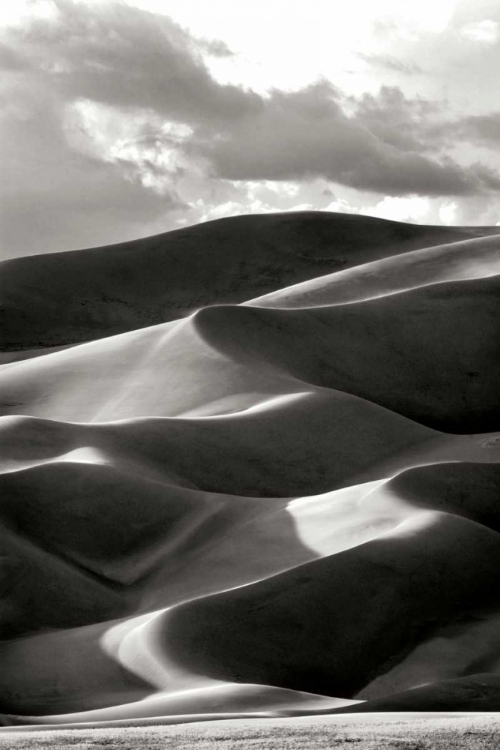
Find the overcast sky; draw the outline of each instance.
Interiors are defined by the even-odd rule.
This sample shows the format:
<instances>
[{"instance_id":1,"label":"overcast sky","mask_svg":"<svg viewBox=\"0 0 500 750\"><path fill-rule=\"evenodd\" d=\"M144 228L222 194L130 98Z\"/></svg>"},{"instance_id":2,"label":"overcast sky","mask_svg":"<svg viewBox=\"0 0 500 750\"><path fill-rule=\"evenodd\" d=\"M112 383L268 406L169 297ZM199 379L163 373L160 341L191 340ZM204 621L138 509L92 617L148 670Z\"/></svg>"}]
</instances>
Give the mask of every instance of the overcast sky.
<instances>
[{"instance_id":1,"label":"overcast sky","mask_svg":"<svg viewBox=\"0 0 500 750\"><path fill-rule=\"evenodd\" d=\"M0 186L0 229L3 258L107 244L157 233L210 219L244 213L309 209L355 212L412 222L442 224L500 224L500 3L496 0L419 0L414 3L392 0L149 0L74 2L70 0L3 0L0 9L0 152L2 171Z\"/></svg>"}]
</instances>

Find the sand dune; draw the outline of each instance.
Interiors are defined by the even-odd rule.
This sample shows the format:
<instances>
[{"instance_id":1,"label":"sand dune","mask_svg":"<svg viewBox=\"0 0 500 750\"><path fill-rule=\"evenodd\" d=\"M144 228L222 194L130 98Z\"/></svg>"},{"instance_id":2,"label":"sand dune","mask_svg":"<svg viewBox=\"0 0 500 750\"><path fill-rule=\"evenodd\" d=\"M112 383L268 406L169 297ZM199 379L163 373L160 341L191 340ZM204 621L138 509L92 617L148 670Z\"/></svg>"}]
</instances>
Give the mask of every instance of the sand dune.
<instances>
[{"instance_id":1,"label":"sand dune","mask_svg":"<svg viewBox=\"0 0 500 750\"><path fill-rule=\"evenodd\" d=\"M195 550L164 551L160 564L144 584L150 595L141 601L146 610L193 595L189 571L198 585L197 599L188 608L209 606L214 597L204 598L214 587L229 588L256 580L264 581L220 596L244 597L261 596L259 587L277 585L282 577L268 578L278 570L291 569L294 580L284 582L273 600L263 595L263 606L251 607L235 629L231 606L222 608L230 631L213 622L210 606L207 614L191 613L176 629L177 610L139 617L116 625L105 623L7 642L0 647L3 669L0 685L4 712L43 713L94 709L99 706L134 701L141 684L143 697L160 690L169 700L181 690L205 689L221 680L221 676L200 672L206 648L211 655L222 638L224 655L217 661L218 669L226 669L232 632L236 641L233 658L243 658L243 668L258 666L255 649L258 642L275 652L274 635L281 641L287 630L311 644L311 651L305 651L306 675L302 676L294 655L301 642L288 649L296 679L307 681L299 690L312 692L310 683L315 656L323 666L326 653L345 661L346 643L327 649L319 637L355 639L351 658L366 661L360 647L389 662L385 685L369 665L365 692L385 695L388 681L403 690L411 680L444 676L464 674L479 656L495 669L499 653L496 569L498 550L498 537L484 526L462 520L476 513L474 473L483 475L476 496L484 494L481 488L488 484L493 498L497 465L474 465L469 472L469 482L464 487L462 462L411 470L393 479L294 501L273 510L274 523L269 524L270 515L257 511L254 523L240 526L242 533L226 537L226 549L220 547L229 526L219 535L212 530L213 552L207 555L208 538L202 541L197 565ZM390 657L372 643L376 631L382 641L396 612L403 648L394 636L386 642ZM440 507L441 495L454 496L461 513L455 516L428 508ZM194 639L188 650L196 665L182 663L183 650L174 639L179 628L183 638ZM251 648L243 648L246 631L254 638L258 623L270 629L265 638L257 638ZM306 632L293 625L294 603L304 612ZM250 552L257 547L261 556L257 569ZM31 666L28 673L18 669L20 658ZM193 628L203 627L203 640L191 634ZM498 513L491 509L491 528L498 524ZM325 554L322 571L311 570ZM448 644L445 666L443 662L443 636ZM346 666L359 680L361 668ZM195 693L191 711L197 712L199 695ZM290 515L296 529L296 542L290 532ZM434 487L435 503L429 502L429 486ZM196 642L203 644L201 659L197 653ZM133 717L142 706L127 709ZM379 615L385 627L373 625ZM161 641L166 627L167 650ZM350 549L348 557L334 553ZM346 687L342 682L334 687L337 692ZM273 663L265 654L266 670ZM279 614L283 608L287 611L284 621ZM143 630L149 621L151 634ZM289 533L285 531L287 512Z\"/></svg>"},{"instance_id":2,"label":"sand dune","mask_svg":"<svg viewBox=\"0 0 500 750\"><path fill-rule=\"evenodd\" d=\"M0 365L0 557L2 608L0 619L0 711L5 725L44 725L247 716L286 716L354 711L500 710L500 589L497 576L500 562L499 249L498 228L418 227L356 216L303 213L224 220L114 247L26 258L0 265L5 292L4 363Z\"/></svg>"},{"instance_id":3,"label":"sand dune","mask_svg":"<svg viewBox=\"0 0 500 750\"><path fill-rule=\"evenodd\" d=\"M250 586L181 605L169 614L158 637L163 641L172 661L201 675L223 680L259 683L341 697L354 697L365 686L440 625L471 615L480 608L500 608L500 591L497 572L500 559L500 536L484 527L454 516L433 512L411 522L402 524L394 531L373 541Z\"/></svg>"},{"instance_id":4,"label":"sand dune","mask_svg":"<svg viewBox=\"0 0 500 750\"><path fill-rule=\"evenodd\" d=\"M215 717L242 718L253 716L278 717L331 712L360 704L362 702L338 699L258 685L239 685L232 683L225 683L215 686L183 691L170 695L157 694L149 698L130 704L76 713L59 714L41 717L22 717L23 724L77 725L83 722L91 722L98 725L106 722L130 721L131 717L136 720L167 716L193 718L201 715L205 718ZM21 718L12 715L4 717L4 723L17 724ZM198 713L193 714L194 707Z\"/></svg>"},{"instance_id":5,"label":"sand dune","mask_svg":"<svg viewBox=\"0 0 500 750\"><path fill-rule=\"evenodd\" d=\"M491 711L498 712L500 708L500 674L483 673L452 680L447 680L405 691L374 700L353 704L352 707L338 707L344 713L411 711L453 712L464 711Z\"/></svg>"},{"instance_id":6,"label":"sand dune","mask_svg":"<svg viewBox=\"0 0 500 750\"><path fill-rule=\"evenodd\" d=\"M2 638L16 637L34 629L77 626L105 618L111 619L120 615L123 610L119 597L113 587L87 570L62 557L45 550L42 546L20 537L15 533L1 528L1 546L2 610L0 618L0 633Z\"/></svg>"},{"instance_id":7,"label":"sand dune","mask_svg":"<svg viewBox=\"0 0 500 750\"><path fill-rule=\"evenodd\" d=\"M37 349L13 350L7 351L0 351L0 365L7 364L37 357L63 350L72 346L71 344L59 346L48 347Z\"/></svg>"},{"instance_id":8,"label":"sand dune","mask_svg":"<svg viewBox=\"0 0 500 750\"><path fill-rule=\"evenodd\" d=\"M22 417L5 417L0 423L4 460L0 468L8 472L59 461L112 465L122 471L133 471L141 477L210 492L263 497L315 494L347 485L382 478L409 467L448 459L488 462L498 460L500 445L495 442L490 446L488 437L450 437L434 431L361 399L334 392L302 395L261 410L252 410L228 416L193 419L151 418L85 425ZM225 458L224 462L218 460L222 450Z\"/></svg>"},{"instance_id":9,"label":"sand dune","mask_svg":"<svg viewBox=\"0 0 500 750\"><path fill-rule=\"evenodd\" d=\"M417 248L498 232L498 228L455 228L415 226L368 217L316 212L299 212L223 219L105 248L33 256L0 262L0 284L2 300L2 350L22 350L80 342L179 318L207 304L240 302L291 284L374 259L402 253Z\"/></svg>"},{"instance_id":10,"label":"sand dune","mask_svg":"<svg viewBox=\"0 0 500 750\"><path fill-rule=\"evenodd\" d=\"M497 430L500 424L497 395L500 372L500 347L498 333L500 326L500 276L489 279L436 285L360 303L289 311L236 307L215 307L206 309L197 316L197 323L205 339L221 351L232 351L249 364L261 357L283 371L306 382L351 393L381 405L431 427L449 432L483 432Z\"/></svg>"},{"instance_id":11,"label":"sand dune","mask_svg":"<svg viewBox=\"0 0 500 750\"><path fill-rule=\"evenodd\" d=\"M1 367L0 372L1 403L5 413L26 414L76 421L97 421L144 416L210 415L236 411L260 402L264 397L295 393L317 386L356 395L435 429L456 433L487 432L500 429L500 410L497 385L500 379L500 276L472 281L443 283L359 303L288 311L236 306L217 306L203 309L187 320L151 328Z\"/></svg>"},{"instance_id":12,"label":"sand dune","mask_svg":"<svg viewBox=\"0 0 500 750\"><path fill-rule=\"evenodd\" d=\"M436 283L484 278L500 274L500 237L494 236L460 241L417 250L355 266L349 269L306 281L293 286L275 291L246 303L253 306L286 308L290 309L356 302L407 291Z\"/></svg>"}]
</instances>

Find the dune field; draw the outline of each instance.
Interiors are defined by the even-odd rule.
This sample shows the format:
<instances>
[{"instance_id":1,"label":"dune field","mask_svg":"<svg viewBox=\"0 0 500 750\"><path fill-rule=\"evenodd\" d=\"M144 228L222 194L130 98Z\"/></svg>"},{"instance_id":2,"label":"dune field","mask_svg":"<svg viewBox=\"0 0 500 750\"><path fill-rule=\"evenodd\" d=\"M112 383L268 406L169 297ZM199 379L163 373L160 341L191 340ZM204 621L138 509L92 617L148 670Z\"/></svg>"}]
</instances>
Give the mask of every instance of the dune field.
<instances>
[{"instance_id":1,"label":"dune field","mask_svg":"<svg viewBox=\"0 0 500 750\"><path fill-rule=\"evenodd\" d=\"M500 227L431 227L347 214L300 212L227 218L112 247L24 257L1 263L0 418L0 723L5 727L164 721L406 711L500 711Z\"/></svg>"}]
</instances>

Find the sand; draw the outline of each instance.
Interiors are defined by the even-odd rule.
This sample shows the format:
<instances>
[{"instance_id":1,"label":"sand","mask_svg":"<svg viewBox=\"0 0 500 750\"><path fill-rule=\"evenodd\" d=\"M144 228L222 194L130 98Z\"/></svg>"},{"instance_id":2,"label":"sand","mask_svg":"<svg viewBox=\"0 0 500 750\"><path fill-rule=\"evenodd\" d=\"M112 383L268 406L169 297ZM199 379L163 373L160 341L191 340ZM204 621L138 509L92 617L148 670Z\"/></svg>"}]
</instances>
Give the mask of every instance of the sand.
<instances>
[{"instance_id":1,"label":"sand","mask_svg":"<svg viewBox=\"0 0 500 750\"><path fill-rule=\"evenodd\" d=\"M86 341L183 317L208 304L242 302L296 283L373 260L419 248L498 233L498 227L433 227L412 225L368 217L324 212L305 211L221 219L147 238L135 240L104 248L29 256L0 263L0 283L3 317L0 344L2 350L24 350Z\"/></svg>"},{"instance_id":2,"label":"sand","mask_svg":"<svg viewBox=\"0 0 500 750\"><path fill-rule=\"evenodd\" d=\"M0 278L6 287L3 362L0 366L0 512L2 603L0 622L0 710L4 726L68 726L110 722L213 720L222 717L322 716L355 712L500 710L500 546L499 249L498 228L419 227L363 217L309 212L222 220L119 246L25 258L0 264Z\"/></svg>"}]
</instances>

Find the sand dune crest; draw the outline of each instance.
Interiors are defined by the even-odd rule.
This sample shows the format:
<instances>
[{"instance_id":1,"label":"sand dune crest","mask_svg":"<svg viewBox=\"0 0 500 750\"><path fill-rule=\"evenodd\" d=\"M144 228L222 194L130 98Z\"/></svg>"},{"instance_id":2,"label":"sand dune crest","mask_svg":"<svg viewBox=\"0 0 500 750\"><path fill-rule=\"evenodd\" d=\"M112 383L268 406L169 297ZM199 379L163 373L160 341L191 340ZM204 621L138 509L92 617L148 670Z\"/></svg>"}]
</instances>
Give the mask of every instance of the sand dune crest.
<instances>
[{"instance_id":1,"label":"sand dune crest","mask_svg":"<svg viewBox=\"0 0 500 750\"><path fill-rule=\"evenodd\" d=\"M33 257L0 264L4 318L0 388L0 565L2 608L0 619L0 712L4 726L153 721L177 722L218 717L286 716L349 711L448 710L500 710L500 590L497 577L500 563L499 228L420 227L364 217L308 212L222 220L112 247Z\"/></svg>"}]
</instances>

